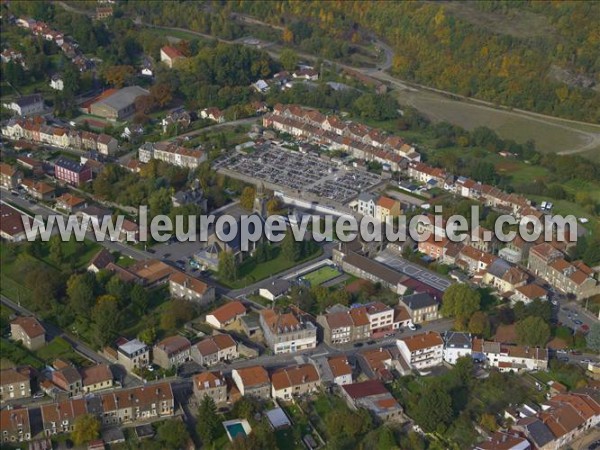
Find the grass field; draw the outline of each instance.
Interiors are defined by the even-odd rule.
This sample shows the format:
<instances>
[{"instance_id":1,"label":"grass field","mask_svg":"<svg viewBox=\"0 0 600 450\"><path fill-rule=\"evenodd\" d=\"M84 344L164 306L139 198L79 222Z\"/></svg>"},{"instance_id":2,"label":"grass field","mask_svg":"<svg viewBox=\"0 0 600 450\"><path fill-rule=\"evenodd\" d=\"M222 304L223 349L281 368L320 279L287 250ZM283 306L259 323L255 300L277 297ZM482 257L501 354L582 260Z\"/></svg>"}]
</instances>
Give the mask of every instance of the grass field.
<instances>
[{"instance_id":1,"label":"grass field","mask_svg":"<svg viewBox=\"0 0 600 450\"><path fill-rule=\"evenodd\" d=\"M35 352L36 356L48 364L58 358L70 361L79 365L85 365L90 363L87 360L75 352L70 344L66 340L61 337L56 337L46 345Z\"/></svg>"},{"instance_id":2,"label":"grass field","mask_svg":"<svg viewBox=\"0 0 600 450\"><path fill-rule=\"evenodd\" d=\"M480 126L485 126L495 130L503 139L512 139L518 142L524 142L532 138L536 143L537 149L542 152L558 152L572 150L587 144L590 138L589 133L594 133L600 137L600 127L592 124L583 125L562 121L558 119L549 119L515 114L509 111L498 110L448 98L439 94L422 90L397 90L398 101L403 105L411 105L426 115L435 122L446 121L470 130ZM594 155L600 161L600 144L582 153L582 156Z\"/></svg>"},{"instance_id":3,"label":"grass field","mask_svg":"<svg viewBox=\"0 0 600 450\"><path fill-rule=\"evenodd\" d=\"M248 259L241 264L238 269L238 279L233 282L229 282L222 280L218 280L223 284L234 289L238 289L254 283L286 270L315 258L322 253L322 249L319 247L317 252L301 261L290 261L282 255L279 246L273 249L276 253L275 258L263 263L256 264L253 259Z\"/></svg>"},{"instance_id":4,"label":"grass field","mask_svg":"<svg viewBox=\"0 0 600 450\"><path fill-rule=\"evenodd\" d=\"M329 266L325 266L318 269L303 276L303 278L309 282L312 287L318 286L330 280L335 278L340 275L340 272L334 268Z\"/></svg>"}]
</instances>

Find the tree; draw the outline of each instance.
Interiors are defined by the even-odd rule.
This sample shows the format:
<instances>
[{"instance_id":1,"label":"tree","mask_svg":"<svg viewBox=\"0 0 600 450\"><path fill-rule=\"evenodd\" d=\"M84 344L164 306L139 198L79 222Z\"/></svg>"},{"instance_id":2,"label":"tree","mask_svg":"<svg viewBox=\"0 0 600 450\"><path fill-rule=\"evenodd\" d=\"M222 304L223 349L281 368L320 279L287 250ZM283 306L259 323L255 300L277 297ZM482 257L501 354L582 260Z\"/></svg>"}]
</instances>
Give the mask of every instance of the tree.
<instances>
[{"instance_id":1,"label":"tree","mask_svg":"<svg viewBox=\"0 0 600 450\"><path fill-rule=\"evenodd\" d=\"M444 293L441 311L444 316L456 318L458 322L466 323L469 319L480 307L480 296L479 292L471 288L466 284L462 283L458 283L449 287Z\"/></svg>"},{"instance_id":2,"label":"tree","mask_svg":"<svg viewBox=\"0 0 600 450\"><path fill-rule=\"evenodd\" d=\"M85 414L79 416L75 419L71 436L74 442L78 446L96 439L100 436L100 421L94 416L90 414Z\"/></svg>"},{"instance_id":3,"label":"tree","mask_svg":"<svg viewBox=\"0 0 600 450\"><path fill-rule=\"evenodd\" d=\"M230 251L222 251L219 255L218 270L219 276L223 279L227 281L235 281L237 278L237 264L234 253Z\"/></svg>"},{"instance_id":4,"label":"tree","mask_svg":"<svg viewBox=\"0 0 600 450\"><path fill-rule=\"evenodd\" d=\"M292 232L288 232L285 236L281 243L281 250L283 257L287 260L292 262L299 261L302 256L300 243L296 241Z\"/></svg>"},{"instance_id":5,"label":"tree","mask_svg":"<svg viewBox=\"0 0 600 450\"><path fill-rule=\"evenodd\" d=\"M149 300L147 291L143 287L138 284L135 284L132 289L130 293L130 297L132 305L132 309L137 316L141 316L147 311L148 305Z\"/></svg>"},{"instance_id":6,"label":"tree","mask_svg":"<svg viewBox=\"0 0 600 450\"><path fill-rule=\"evenodd\" d=\"M485 313L481 311L476 311L471 317L469 321L468 327L468 331L471 333L483 336L485 338L489 338L490 334L490 322L488 317Z\"/></svg>"},{"instance_id":7,"label":"tree","mask_svg":"<svg viewBox=\"0 0 600 450\"><path fill-rule=\"evenodd\" d=\"M414 417L417 423L427 432L432 432L437 430L439 426L446 427L451 421L453 416L452 405L452 400L449 394L443 386L438 382L430 382L431 386L429 388L422 390L416 403Z\"/></svg>"},{"instance_id":8,"label":"tree","mask_svg":"<svg viewBox=\"0 0 600 450\"><path fill-rule=\"evenodd\" d=\"M550 337L550 327L541 317L529 316L517 322L515 330L517 335L518 344L537 347L540 346L544 346Z\"/></svg>"},{"instance_id":9,"label":"tree","mask_svg":"<svg viewBox=\"0 0 600 450\"><path fill-rule=\"evenodd\" d=\"M63 247L64 244L61 239L59 235L55 235L50 238L49 243L49 254L50 258L55 264L60 265L64 262L65 258Z\"/></svg>"},{"instance_id":10,"label":"tree","mask_svg":"<svg viewBox=\"0 0 600 450\"><path fill-rule=\"evenodd\" d=\"M292 71L296 68L298 61L298 56L296 52L288 48L286 48L281 51L280 56L280 61L284 69L288 71Z\"/></svg>"},{"instance_id":11,"label":"tree","mask_svg":"<svg viewBox=\"0 0 600 450\"><path fill-rule=\"evenodd\" d=\"M240 199L240 205L245 209L249 211L253 209L254 205L255 197L256 193L255 188L248 186L243 189Z\"/></svg>"},{"instance_id":12,"label":"tree","mask_svg":"<svg viewBox=\"0 0 600 450\"><path fill-rule=\"evenodd\" d=\"M94 324L93 330L94 332L94 339L99 346L104 346L110 343L116 336L120 328L121 318L117 300L114 296L108 295L103 295L98 298L92 312L92 320Z\"/></svg>"},{"instance_id":13,"label":"tree","mask_svg":"<svg viewBox=\"0 0 600 450\"><path fill-rule=\"evenodd\" d=\"M202 441L203 445L206 445L216 440L221 434L222 429L221 422L217 414L217 408L213 399L206 394L202 399L198 411L198 416L200 419L197 423L197 432Z\"/></svg>"},{"instance_id":14,"label":"tree","mask_svg":"<svg viewBox=\"0 0 600 450\"><path fill-rule=\"evenodd\" d=\"M144 329L138 335L138 339L148 345L152 345L155 341L157 336L156 332L156 328L152 326Z\"/></svg>"},{"instance_id":15,"label":"tree","mask_svg":"<svg viewBox=\"0 0 600 450\"><path fill-rule=\"evenodd\" d=\"M273 197L268 201L266 205L267 215L269 216L279 214L281 214L283 206L281 202L278 197Z\"/></svg>"},{"instance_id":16,"label":"tree","mask_svg":"<svg viewBox=\"0 0 600 450\"><path fill-rule=\"evenodd\" d=\"M164 83L154 84L150 89L150 93L156 103L162 108L169 104L172 100L172 92L171 88L168 84Z\"/></svg>"},{"instance_id":17,"label":"tree","mask_svg":"<svg viewBox=\"0 0 600 450\"><path fill-rule=\"evenodd\" d=\"M136 112L145 115L150 114L154 110L156 106L156 102L155 98L151 95L140 95L135 99L134 103Z\"/></svg>"},{"instance_id":18,"label":"tree","mask_svg":"<svg viewBox=\"0 0 600 450\"><path fill-rule=\"evenodd\" d=\"M591 326L591 327L586 337L586 343L589 348L595 351L600 351L600 324L596 323Z\"/></svg>"},{"instance_id":19,"label":"tree","mask_svg":"<svg viewBox=\"0 0 600 450\"><path fill-rule=\"evenodd\" d=\"M117 65L108 67L103 71L103 77L105 81L109 84L111 84L117 88L123 87L127 80L135 74L135 71L133 67L128 65Z\"/></svg>"},{"instance_id":20,"label":"tree","mask_svg":"<svg viewBox=\"0 0 600 450\"><path fill-rule=\"evenodd\" d=\"M69 300L69 305L75 313L82 315L84 314L88 314L91 308L93 307L95 299L95 277L91 274L87 272L83 274L74 274L68 279L66 292Z\"/></svg>"},{"instance_id":21,"label":"tree","mask_svg":"<svg viewBox=\"0 0 600 450\"><path fill-rule=\"evenodd\" d=\"M184 423L179 420L168 420L160 423L158 427L157 434L158 441L167 448L175 450L183 447L189 439L189 434Z\"/></svg>"},{"instance_id":22,"label":"tree","mask_svg":"<svg viewBox=\"0 0 600 450\"><path fill-rule=\"evenodd\" d=\"M498 427L495 416L493 414L485 413L481 415L480 421L480 425L484 428L492 432L496 431Z\"/></svg>"}]
</instances>

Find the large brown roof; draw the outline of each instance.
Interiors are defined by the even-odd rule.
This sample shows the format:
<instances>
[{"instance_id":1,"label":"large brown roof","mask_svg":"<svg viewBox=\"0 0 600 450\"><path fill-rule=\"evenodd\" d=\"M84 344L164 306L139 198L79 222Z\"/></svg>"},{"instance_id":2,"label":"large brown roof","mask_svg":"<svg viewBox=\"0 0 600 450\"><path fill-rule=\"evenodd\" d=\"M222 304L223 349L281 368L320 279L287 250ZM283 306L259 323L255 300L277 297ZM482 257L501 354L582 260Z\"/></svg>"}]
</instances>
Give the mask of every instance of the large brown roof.
<instances>
[{"instance_id":1,"label":"large brown roof","mask_svg":"<svg viewBox=\"0 0 600 450\"><path fill-rule=\"evenodd\" d=\"M0 383L3 385L11 384L21 382L25 382L29 381L29 377L13 368L11 368L0 371Z\"/></svg>"},{"instance_id":2,"label":"large brown roof","mask_svg":"<svg viewBox=\"0 0 600 450\"><path fill-rule=\"evenodd\" d=\"M29 316L24 316L14 319L11 323L11 325L16 325L20 326L23 330L30 338L34 338L45 334L45 329L35 317Z\"/></svg>"},{"instance_id":3,"label":"large brown roof","mask_svg":"<svg viewBox=\"0 0 600 450\"><path fill-rule=\"evenodd\" d=\"M175 335L166 338L156 344L156 347L164 351L166 354L170 355L182 352L190 348L191 344L189 340L183 336Z\"/></svg>"},{"instance_id":4,"label":"large brown roof","mask_svg":"<svg viewBox=\"0 0 600 450\"><path fill-rule=\"evenodd\" d=\"M219 334L203 340L197 343L196 347L200 354L204 356L214 354L221 350L232 347L236 346L236 342L230 335L226 334Z\"/></svg>"},{"instance_id":5,"label":"large brown roof","mask_svg":"<svg viewBox=\"0 0 600 450\"><path fill-rule=\"evenodd\" d=\"M377 380L370 380L368 381L345 385L341 387L347 393L349 397L355 400L358 399L371 396L385 394L389 394L389 391L385 387L381 381Z\"/></svg>"},{"instance_id":6,"label":"large brown roof","mask_svg":"<svg viewBox=\"0 0 600 450\"><path fill-rule=\"evenodd\" d=\"M253 366L251 367L236 369L237 373L238 373L243 384L246 388L270 383L269 375L265 369L261 366Z\"/></svg>"},{"instance_id":7,"label":"large brown roof","mask_svg":"<svg viewBox=\"0 0 600 450\"><path fill-rule=\"evenodd\" d=\"M199 374L194 377L194 383L198 390L203 390L213 388L221 386L226 386L226 382L220 373L216 372L204 372Z\"/></svg>"},{"instance_id":8,"label":"large brown roof","mask_svg":"<svg viewBox=\"0 0 600 450\"><path fill-rule=\"evenodd\" d=\"M429 348L440 345L443 345L443 340L438 332L427 332L418 334L408 337L402 339L405 343L408 348L411 352Z\"/></svg>"},{"instance_id":9,"label":"large brown roof","mask_svg":"<svg viewBox=\"0 0 600 450\"><path fill-rule=\"evenodd\" d=\"M344 355L340 355L338 356L332 357L328 359L328 363L331 371L334 377L340 377L338 376L348 375L352 374L352 368L349 363L347 357Z\"/></svg>"},{"instance_id":10,"label":"large brown roof","mask_svg":"<svg viewBox=\"0 0 600 450\"><path fill-rule=\"evenodd\" d=\"M16 433L22 428L26 434L30 429L29 413L27 408L22 408L20 409L2 409L0 412L0 430L7 431L12 434Z\"/></svg>"},{"instance_id":11,"label":"large brown roof","mask_svg":"<svg viewBox=\"0 0 600 450\"><path fill-rule=\"evenodd\" d=\"M313 364L304 364L296 366L284 368L277 370L272 374L271 379L272 384L275 389L279 390L308 383L313 383L319 381L319 375Z\"/></svg>"},{"instance_id":12,"label":"large brown roof","mask_svg":"<svg viewBox=\"0 0 600 450\"><path fill-rule=\"evenodd\" d=\"M168 277L177 271L177 270L161 261L156 259L149 260L143 260L129 267L129 271L136 274L140 278L144 279L147 283L151 284Z\"/></svg>"},{"instance_id":13,"label":"large brown roof","mask_svg":"<svg viewBox=\"0 0 600 450\"><path fill-rule=\"evenodd\" d=\"M85 368L81 370L82 380L83 386L88 386L96 384L101 382L105 382L113 379L113 375L108 365L104 364L99 364L94 366Z\"/></svg>"},{"instance_id":14,"label":"large brown roof","mask_svg":"<svg viewBox=\"0 0 600 450\"><path fill-rule=\"evenodd\" d=\"M212 315L221 323L228 322L236 317L245 313L246 309L244 305L239 301L233 301L225 304L209 313L208 315Z\"/></svg>"},{"instance_id":15,"label":"large brown roof","mask_svg":"<svg viewBox=\"0 0 600 450\"><path fill-rule=\"evenodd\" d=\"M205 294L208 288L208 285L202 281L196 278L191 277L184 273L179 271L174 273L170 276L169 280L174 283L185 287L192 290L200 295Z\"/></svg>"}]
</instances>

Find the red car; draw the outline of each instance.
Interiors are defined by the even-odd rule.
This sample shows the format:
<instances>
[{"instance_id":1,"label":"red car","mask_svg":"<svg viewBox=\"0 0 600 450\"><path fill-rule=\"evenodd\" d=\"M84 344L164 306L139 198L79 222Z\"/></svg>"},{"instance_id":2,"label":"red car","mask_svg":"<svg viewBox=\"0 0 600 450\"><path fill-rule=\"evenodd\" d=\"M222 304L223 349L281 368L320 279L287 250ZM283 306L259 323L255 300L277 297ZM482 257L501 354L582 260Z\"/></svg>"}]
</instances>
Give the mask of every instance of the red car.
<instances>
[{"instance_id":1,"label":"red car","mask_svg":"<svg viewBox=\"0 0 600 450\"><path fill-rule=\"evenodd\" d=\"M581 324L580 330L585 333L587 333L589 330L589 326L585 324L583 324L582 326Z\"/></svg>"}]
</instances>

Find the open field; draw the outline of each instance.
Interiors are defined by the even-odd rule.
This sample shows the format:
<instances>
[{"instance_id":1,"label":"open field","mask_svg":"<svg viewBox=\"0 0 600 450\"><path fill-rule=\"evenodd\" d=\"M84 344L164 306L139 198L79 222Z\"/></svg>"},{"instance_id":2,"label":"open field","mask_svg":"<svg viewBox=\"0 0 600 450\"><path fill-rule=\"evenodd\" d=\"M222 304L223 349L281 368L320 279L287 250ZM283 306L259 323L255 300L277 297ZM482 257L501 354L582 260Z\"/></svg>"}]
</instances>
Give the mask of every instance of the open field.
<instances>
[{"instance_id":1,"label":"open field","mask_svg":"<svg viewBox=\"0 0 600 450\"><path fill-rule=\"evenodd\" d=\"M446 121L470 130L480 126L485 126L495 130L503 139L512 139L518 142L524 142L532 138L536 143L536 148L543 152L554 152L581 151L582 156L600 159L600 126L581 124L553 119L529 116L509 111L498 110L480 105L454 100L438 94L422 90L410 89L397 90L397 97L401 104L413 106L434 121Z\"/></svg>"},{"instance_id":2,"label":"open field","mask_svg":"<svg viewBox=\"0 0 600 450\"><path fill-rule=\"evenodd\" d=\"M329 266L325 266L303 276L303 278L309 282L312 288L313 287L320 285L323 283L339 276L340 274L336 269Z\"/></svg>"}]
</instances>

